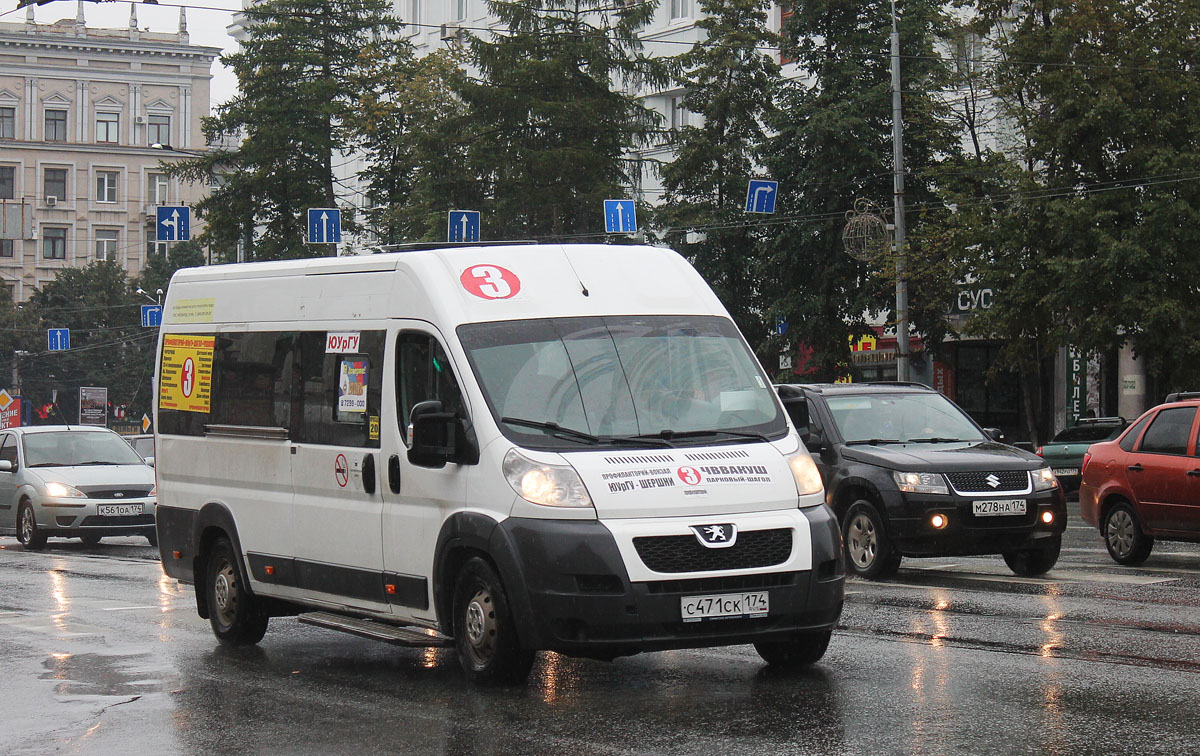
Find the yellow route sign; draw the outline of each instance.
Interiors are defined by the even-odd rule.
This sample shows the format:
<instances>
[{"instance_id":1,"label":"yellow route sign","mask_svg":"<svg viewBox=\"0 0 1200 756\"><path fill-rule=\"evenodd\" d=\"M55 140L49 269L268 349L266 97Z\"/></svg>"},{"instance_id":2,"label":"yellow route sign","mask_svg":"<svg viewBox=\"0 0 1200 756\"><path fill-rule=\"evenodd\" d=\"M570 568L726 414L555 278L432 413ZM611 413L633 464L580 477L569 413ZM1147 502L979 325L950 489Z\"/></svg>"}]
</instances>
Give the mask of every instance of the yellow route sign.
<instances>
[{"instance_id":1,"label":"yellow route sign","mask_svg":"<svg viewBox=\"0 0 1200 756\"><path fill-rule=\"evenodd\" d=\"M206 413L210 412L213 356L215 337L183 334L164 335L160 382L159 408Z\"/></svg>"}]
</instances>

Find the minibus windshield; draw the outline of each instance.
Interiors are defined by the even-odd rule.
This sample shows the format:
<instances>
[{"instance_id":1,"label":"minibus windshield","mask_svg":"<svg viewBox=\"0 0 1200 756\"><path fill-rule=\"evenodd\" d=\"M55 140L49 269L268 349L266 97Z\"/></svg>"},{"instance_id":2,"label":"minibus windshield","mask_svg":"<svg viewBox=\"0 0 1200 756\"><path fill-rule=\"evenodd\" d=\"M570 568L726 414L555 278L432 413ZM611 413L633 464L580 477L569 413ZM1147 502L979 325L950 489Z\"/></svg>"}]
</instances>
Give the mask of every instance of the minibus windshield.
<instances>
[{"instance_id":1,"label":"minibus windshield","mask_svg":"<svg viewBox=\"0 0 1200 756\"><path fill-rule=\"evenodd\" d=\"M649 447L759 441L782 436L788 428L770 387L731 321L715 316L624 316L544 319L460 325L458 335L493 414L506 436L526 447L566 450L607 443L626 447L639 440Z\"/></svg>"}]
</instances>

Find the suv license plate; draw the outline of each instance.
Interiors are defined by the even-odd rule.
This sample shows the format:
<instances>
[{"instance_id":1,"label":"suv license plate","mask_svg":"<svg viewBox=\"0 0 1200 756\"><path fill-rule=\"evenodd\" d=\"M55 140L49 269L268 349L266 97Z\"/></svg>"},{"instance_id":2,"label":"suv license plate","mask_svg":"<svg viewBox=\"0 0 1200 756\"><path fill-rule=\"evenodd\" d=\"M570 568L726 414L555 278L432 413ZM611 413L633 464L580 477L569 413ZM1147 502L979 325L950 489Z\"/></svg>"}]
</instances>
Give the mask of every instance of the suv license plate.
<instances>
[{"instance_id":1,"label":"suv license plate","mask_svg":"<svg viewBox=\"0 0 1200 756\"><path fill-rule=\"evenodd\" d=\"M1008 499L1004 500L981 500L972 502L974 516L995 516L1022 515L1027 512L1026 501L1022 499Z\"/></svg>"},{"instance_id":2,"label":"suv license plate","mask_svg":"<svg viewBox=\"0 0 1200 756\"><path fill-rule=\"evenodd\" d=\"M143 514L143 504L139 503L132 503L128 504L101 504L97 505L97 514L101 516L122 516L139 515Z\"/></svg>"},{"instance_id":3,"label":"suv license plate","mask_svg":"<svg viewBox=\"0 0 1200 756\"><path fill-rule=\"evenodd\" d=\"M710 619L741 617L756 617L767 616L769 609L769 595L767 591L746 593L682 597L681 602L681 613L683 622L693 622Z\"/></svg>"}]
</instances>

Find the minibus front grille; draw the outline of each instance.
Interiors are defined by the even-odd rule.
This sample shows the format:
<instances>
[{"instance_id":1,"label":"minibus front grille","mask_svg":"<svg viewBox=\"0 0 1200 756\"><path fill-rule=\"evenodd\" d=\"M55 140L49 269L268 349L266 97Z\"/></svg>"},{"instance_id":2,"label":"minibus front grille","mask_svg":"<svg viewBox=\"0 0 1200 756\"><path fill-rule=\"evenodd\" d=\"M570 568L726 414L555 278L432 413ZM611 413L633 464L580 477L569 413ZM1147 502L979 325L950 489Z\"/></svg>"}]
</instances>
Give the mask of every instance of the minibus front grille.
<instances>
[{"instance_id":1,"label":"minibus front grille","mask_svg":"<svg viewBox=\"0 0 1200 756\"><path fill-rule=\"evenodd\" d=\"M655 581L644 583L649 594L686 594L760 590L795 585L798 573L794 572L769 572L769 573Z\"/></svg>"},{"instance_id":2,"label":"minibus front grille","mask_svg":"<svg viewBox=\"0 0 1200 756\"><path fill-rule=\"evenodd\" d=\"M649 569L661 573L679 573L759 568L782 564L790 558L792 547L792 529L777 529L739 532L733 546L721 548L710 548L703 545L692 535L633 538L633 542L640 558Z\"/></svg>"}]
</instances>

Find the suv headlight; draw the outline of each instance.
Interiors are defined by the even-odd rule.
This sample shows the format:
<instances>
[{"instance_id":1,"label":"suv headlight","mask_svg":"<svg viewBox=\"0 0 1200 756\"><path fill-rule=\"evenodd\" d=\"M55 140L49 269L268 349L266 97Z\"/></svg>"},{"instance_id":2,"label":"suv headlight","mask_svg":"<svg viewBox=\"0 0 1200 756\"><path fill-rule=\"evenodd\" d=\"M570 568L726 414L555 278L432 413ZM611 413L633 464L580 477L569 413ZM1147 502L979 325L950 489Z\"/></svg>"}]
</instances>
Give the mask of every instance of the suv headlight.
<instances>
[{"instance_id":1,"label":"suv headlight","mask_svg":"<svg viewBox=\"0 0 1200 756\"><path fill-rule=\"evenodd\" d=\"M895 482L902 492L910 493L945 494L949 493L944 477L938 473L898 472L894 470L893 477Z\"/></svg>"},{"instance_id":2,"label":"suv headlight","mask_svg":"<svg viewBox=\"0 0 1200 756\"><path fill-rule=\"evenodd\" d=\"M46 491L49 496L55 498L81 498L86 497L86 494L76 488L60 482L50 481L45 483Z\"/></svg>"},{"instance_id":3,"label":"suv headlight","mask_svg":"<svg viewBox=\"0 0 1200 756\"><path fill-rule=\"evenodd\" d=\"M1031 472L1034 491L1043 491L1050 490L1058 486L1059 484L1050 467L1044 467Z\"/></svg>"},{"instance_id":4,"label":"suv headlight","mask_svg":"<svg viewBox=\"0 0 1200 756\"><path fill-rule=\"evenodd\" d=\"M788 463L794 479L798 495L803 496L819 493L823 490L823 483L818 469L808 451L802 451L788 457Z\"/></svg>"},{"instance_id":5,"label":"suv headlight","mask_svg":"<svg viewBox=\"0 0 1200 756\"><path fill-rule=\"evenodd\" d=\"M555 465L536 462L524 456L515 449L511 449L506 455L503 462L503 471L506 479L517 494L530 503L552 507L592 507L593 503L582 480L573 468L567 465Z\"/></svg>"}]
</instances>

